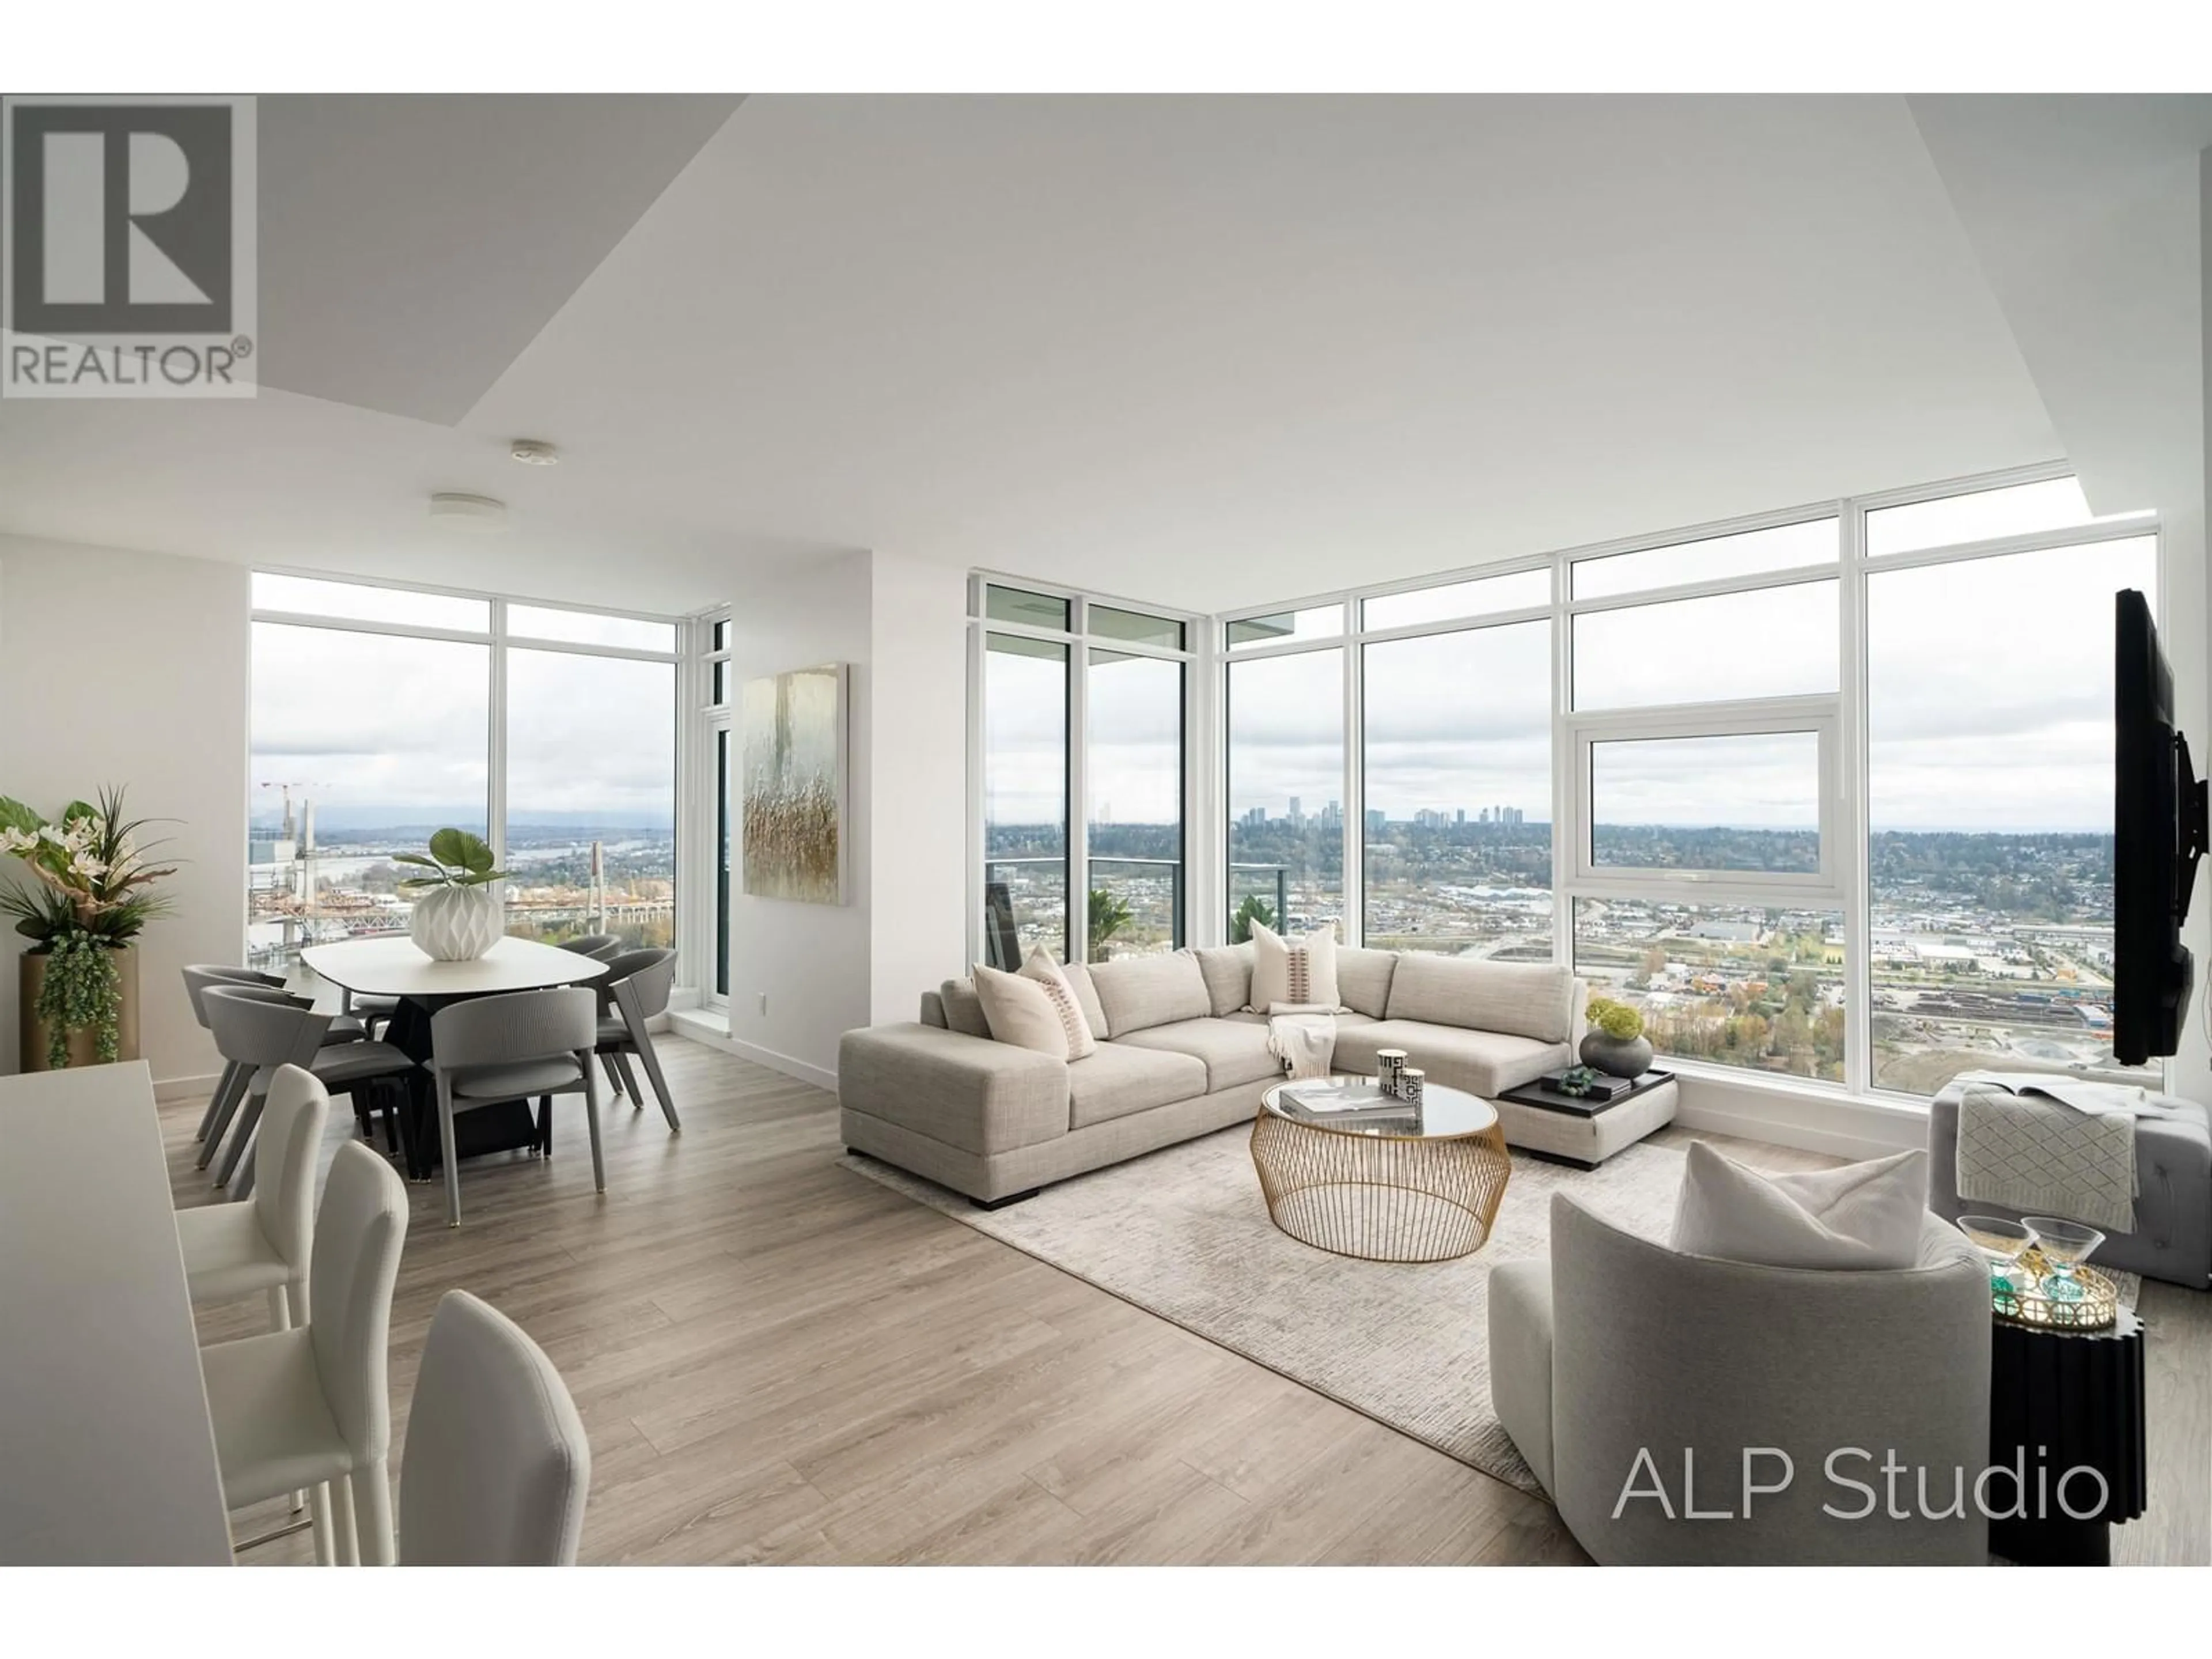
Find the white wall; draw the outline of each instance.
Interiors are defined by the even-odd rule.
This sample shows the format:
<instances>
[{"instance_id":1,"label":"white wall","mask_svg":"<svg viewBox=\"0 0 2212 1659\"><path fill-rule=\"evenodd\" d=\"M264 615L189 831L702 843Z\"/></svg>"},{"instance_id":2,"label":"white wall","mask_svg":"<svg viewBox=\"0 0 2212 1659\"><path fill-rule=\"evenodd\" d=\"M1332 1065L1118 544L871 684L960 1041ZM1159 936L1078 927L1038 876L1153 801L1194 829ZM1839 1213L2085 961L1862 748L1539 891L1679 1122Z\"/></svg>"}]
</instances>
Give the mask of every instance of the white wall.
<instances>
[{"instance_id":1,"label":"white wall","mask_svg":"<svg viewBox=\"0 0 2212 1659\"><path fill-rule=\"evenodd\" d=\"M832 906L746 896L740 876L732 883L728 1024L733 1047L776 1068L826 1085L833 1076L838 1038L845 1030L870 1024L870 916L873 804L871 774L872 697L870 554L857 552L828 558L735 599L732 617L732 677L738 683L834 660L849 664L848 903ZM741 821L733 829L732 860L742 868Z\"/></svg>"},{"instance_id":2,"label":"white wall","mask_svg":"<svg viewBox=\"0 0 2212 1659\"><path fill-rule=\"evenodd\" d=\"M872 796L883 814L872 848L871 1024L914 1019L921 992L966 970L967 751L966 577L955 568L878 552L872 556L871 688L873 758Z\"/></svg>"},{"instance_id":3,"label":"white wall","mask_svg":"<svg viewBox=\"0 0 2212 1659\"><path fill-rule=\"evenodd\" d=\"M108 784L127 786L133 812L179 822L158 826L180 868L162 889L175 899L175 914L149 927L140 949L142 1048L158 1084L213 1077L220 1063L185 1000L179 969L191 961L238 962L243 949L246 842L250 574L244 566L0 536L0 789L47 814ZM16 951L0 949L0 1073L17 1069Z\"/></svg>"}]
</instances>

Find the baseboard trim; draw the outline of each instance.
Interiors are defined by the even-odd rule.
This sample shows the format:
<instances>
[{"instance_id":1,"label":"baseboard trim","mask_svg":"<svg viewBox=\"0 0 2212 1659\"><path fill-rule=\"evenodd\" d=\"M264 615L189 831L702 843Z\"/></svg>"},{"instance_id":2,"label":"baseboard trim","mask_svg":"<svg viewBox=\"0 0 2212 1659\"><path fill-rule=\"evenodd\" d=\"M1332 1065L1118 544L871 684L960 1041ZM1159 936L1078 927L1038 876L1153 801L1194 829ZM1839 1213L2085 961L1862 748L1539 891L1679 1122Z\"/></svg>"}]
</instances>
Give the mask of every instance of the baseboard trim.
<instances>
[{"instance_id":1,"label":"baseboard trim","mask_svg":"<svg viewBox=\"0 0 2212 1659\"><path fill-rule=\"evenodd\" d=\"M1844 1098L1802 1103L1781 1091L1761 1091L1754 1085L1714 1085L1686 1074L1680 1077L1680 1101L1675 1121L1680 1126L1860 1161L1925 1146L1925 1114L1868 1105Z\"/></svg>"},{"instance_id":2,"label":"baseboard trim","mask_svg":"<svg viewBox=\"0 0 2212 1659\"><path fill-rule=\"evenodd\" d=\"M838 1086L836 1071L823 1068L769 1048L733 1037L728 1032L726 1020L707 1011L670 1010L669 1024L677 1034L775 1071L835 1094Z\"/></svg>"},{"instance_id":3,"label":"baseboard trim","mask_svg":"<svg viewBox=\"0 0 2212 1659\"><path fill-rule=\"evenodd\" d=\"M195 1098L204 1101L211 1097L220 1079L220 1073L204 1076L191 1076L156 1080L154 1084L154 1095L157 1104L166 1104L182 1100Z\"/></svg>"}]
</instances>

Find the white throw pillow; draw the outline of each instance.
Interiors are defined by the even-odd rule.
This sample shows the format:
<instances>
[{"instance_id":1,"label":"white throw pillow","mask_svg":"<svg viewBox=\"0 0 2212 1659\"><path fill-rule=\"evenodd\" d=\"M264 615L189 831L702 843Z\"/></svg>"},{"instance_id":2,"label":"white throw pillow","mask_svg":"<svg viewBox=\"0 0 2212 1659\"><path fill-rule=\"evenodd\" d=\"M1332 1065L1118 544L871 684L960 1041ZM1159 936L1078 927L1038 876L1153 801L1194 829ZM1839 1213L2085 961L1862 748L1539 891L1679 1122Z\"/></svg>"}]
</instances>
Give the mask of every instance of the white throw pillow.
<instances>
[{"instance_id":1,"label":"white throw pillow","mask_svg":"<svg viewBox=\"0 0 2212 1659\"><path fill-rule=\"evenodd\" d=\"M1065 1058L1071 1061L1084 1059L1096 1051L1097 1042L1082 1004L1069 976L1044 947L1034 946L1025 959L1019 976L1035 981L1042 987L1065 1032L1066 1048Z\"/></svg>"},{"instance_id":2,"label":"white throw pillow","mask_svg":"<svg viewBox=\"0 0 2212 1659\"><path fill-rule=\"evenodd\" d=\"M1251 927L1255 957L1249 1012L1267 1013L1278 1004L1322 1006L1333 1010L1341 1008L1335 962L1336 938L1333 923L1301 936L1284 937L1256 921Z\"/></svg>"},{"instance_id":3,"label":"white throw pillow","mask_svg":"<svg viewBox=\"0 0 2212 1659\"><path fill-rule=\"evenodd\" d=\"M1063 1060L1067 1057L1067 1031L1043 984L1038 979L977 964L973 970L975 988L994 1041L1039 1052Z\"/></svg>"},{"instance_id":4,"label":"white throw pillow","mask_svg":"<svg viewBox=\"0 0 2212 1659\"><path fill-rule=\"evenodd\" d=\"M1910 1268L1918 1261L1926 1194L1926 1153L1917 1150L1829 1170L1770 1176L1735 1163L1701 1141L1689 1146L1671 1247L1678 1252L1759 1265L1796 1268L1877 1270Z\"/></svg>"}]
</instances>

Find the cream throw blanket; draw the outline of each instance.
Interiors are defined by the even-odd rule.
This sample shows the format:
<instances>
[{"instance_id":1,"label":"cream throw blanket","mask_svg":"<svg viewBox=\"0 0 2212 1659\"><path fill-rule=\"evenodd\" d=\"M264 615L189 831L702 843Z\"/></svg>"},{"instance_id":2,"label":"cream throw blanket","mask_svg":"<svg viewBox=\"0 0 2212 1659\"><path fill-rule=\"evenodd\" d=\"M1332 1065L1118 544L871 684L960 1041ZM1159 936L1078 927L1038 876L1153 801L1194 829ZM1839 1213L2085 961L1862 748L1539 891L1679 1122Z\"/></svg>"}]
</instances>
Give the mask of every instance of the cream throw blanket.
<instances>
[{"instance_id":1,"label":"cream throw blanket","mask_svg":"<svg viewBox=\"0 0 2212 1659\"><path fill-rule=\"evenodd\" d=\"M2132 1231L2136 1183L2135 1122L2139 1116L2171 1116L2172 1109L2140 1088L2095 1082L2069 1075L2006 1074L1962 1073L1944 1091L1958 1100L1957 1178L1960 1199L2002 1205L2023 1213L2047 1213L2087 1223L2109 1231Z\"/></svg>"},{"instance_id":2,"label":"cream throw blanket","mask_svg":"<svg viewBox=\"0 0 2212 1659\"><path fill-rule=\"evenodd\" d=\"M1331 1075L1335 1036L1335 1012L1324 1005L1270 1004L1268 1049L1283 1065L1288 1078L1293 1080L1322 1079Z\"/></svg>"}]
</instances>

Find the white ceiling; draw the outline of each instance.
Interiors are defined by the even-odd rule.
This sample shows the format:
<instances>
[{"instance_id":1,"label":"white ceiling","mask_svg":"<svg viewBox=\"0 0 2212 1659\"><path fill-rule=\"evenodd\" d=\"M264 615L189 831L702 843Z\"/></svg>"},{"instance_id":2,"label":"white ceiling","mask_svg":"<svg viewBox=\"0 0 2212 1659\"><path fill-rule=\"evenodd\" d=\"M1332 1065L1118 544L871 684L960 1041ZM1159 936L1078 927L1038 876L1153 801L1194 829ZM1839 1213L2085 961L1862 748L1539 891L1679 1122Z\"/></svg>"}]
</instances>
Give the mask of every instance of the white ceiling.
<instances>
[{"instance_id":1,"label":"white ceiling","mask_svg":"<svg viewBox=\"0 0 2212 1659\"><path fill-rule=\"evenodd\" d=\"M1203 609L1267 600L1789 504L2051 458L2062 447L1908 106L1900 98L845 99L756 97L744 100L269 100L262 150L264 374L273 386L252 403L0 404L0 531L659 610L721 601L784 561L869 547ZM431 534L422 498L434 489L488 492L515 505L513 534L454 544ZM514 435L556 441L565 464L533 472L504 459Z\"/></svg>"}]
</instances>

